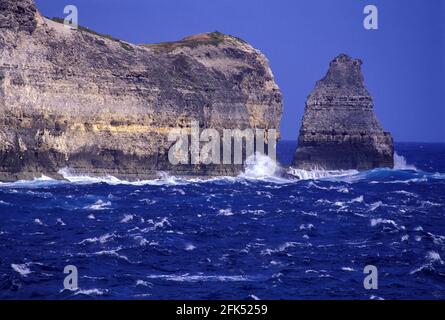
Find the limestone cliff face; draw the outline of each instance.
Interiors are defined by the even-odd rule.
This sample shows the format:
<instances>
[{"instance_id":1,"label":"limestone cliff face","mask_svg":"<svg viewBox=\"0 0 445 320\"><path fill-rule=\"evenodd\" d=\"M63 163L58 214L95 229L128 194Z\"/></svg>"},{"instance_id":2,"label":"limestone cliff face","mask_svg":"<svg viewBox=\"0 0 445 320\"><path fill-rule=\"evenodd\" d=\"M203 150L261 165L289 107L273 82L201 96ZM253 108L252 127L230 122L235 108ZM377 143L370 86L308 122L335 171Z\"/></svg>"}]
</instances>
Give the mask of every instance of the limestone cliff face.
<instances>
[{"instance_id":1,"label":"limestone cliff face","mask_svg":"<svg viewBox=\"0 0 445 320\"><path fill-rule=\"evenodd\" d=\"M327 75L316 84L315 88L308 98L299 137L298 145L294 160L294 167L308 170L317 168L330 170L351 169L363 170L380 167L393 167L393 141L390 133L383 131L373 111L373 100L366 88L361 70L362 61L353 59L343 53L332 61Z\"/></svg>"},{"instance_id":2,"label":"limestone cliff face","mask_svg":"<svg viewBox=\"0 0 445 320\"><path fill-rule=\"evenodd\" d=\"M193 175L235 174L242 168L229 165L201 166L171 166L166 158L172 142L167 142L167 134L171 128L188 126L190 120L199 120L202 128L251 128L278 129L282 111L282 98L266 59L260 52L242 40L216 32L197 35L176 42L153 45L135 45L100 35L84 29L72 30L39 14L32 0L0 0L0 181L30 178L43 173L54 177L61 168L68 167L77 172L98 175L109 174L131 178L143 178L151 176L160 170Z\"/></svg>"}]
</instances>

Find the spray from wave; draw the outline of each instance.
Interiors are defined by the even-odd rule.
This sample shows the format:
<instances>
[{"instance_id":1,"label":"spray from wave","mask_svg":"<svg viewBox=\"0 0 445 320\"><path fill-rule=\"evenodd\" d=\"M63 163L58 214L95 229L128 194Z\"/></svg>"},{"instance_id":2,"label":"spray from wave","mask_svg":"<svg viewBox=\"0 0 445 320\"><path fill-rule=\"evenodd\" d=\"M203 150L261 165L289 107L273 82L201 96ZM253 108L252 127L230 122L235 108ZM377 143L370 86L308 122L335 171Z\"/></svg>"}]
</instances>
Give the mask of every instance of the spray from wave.
<instances>
[{"instance_id":1,"label":"spray from wave","mask_svg":"<svg viewBox=\"0 0 445 320\"><path fill-rule=\"evenodd\" d=\"M360 172L356 170L320 170L322 169L310 170L311 171L301 169L291 168L288 171L289 174L296 177L301 180L314 180L332 178L338 178L351 176L355 175Z\"/></svg>"},{"instance_id":2,"label":"spray from wave","mask_svg":"<svg viewBox=\"0 0 445 320\"><path fill-rule=\"evenodd\" d=\"M341 180L347 182L354 182L360 180L366 179L377 174L380 172L388 172L393 170L398 171L419 171L414 165L409 165L404 157L395 153L394 156L394 167L390 169L388 168L379 168L367 171L360 172L356 170L324 170L320 168L316 168L313 170L305 170L293 168L291 167L288 171L289 174L294 176L301 180L317 180L321 179L336 180Z\"/></svg>"},{"instance_id":3,"label":"spray from wave","mask_svg":"<svg viewBox=\"0 0 445 320\"><path fill-rule=\"evenodd\" d=\"M408 164L405 158L395 153L394 156L394 168L383 168L360 172L356 170L325 170L321 169L307 170L292 168L283 169L277 162L265 155L257 153L247 159L245 165L245 170L236 177L231 176L227 176L203 178L196 178L176 177L164 172L160 172L157 178L149 180L126 181L110 175L104 176L91 176L73 173L69 168L60 169L58 173L66 180L57 180L44 176L27 181L23 180L11 183L0 183L0 187L29 188L47 186L70 183L75 184L95 184L104 183L110 185L126 185L141 186L145 185L160 186L169 186L216 182L233 183L243 181L261 181L273 183L294 183L303 180L317 180L340 181L349 183L353 183L365 180L371 181L370 183L391 179L395 182L401 182L420 181L419 178L424 179L430 177L437 179L444 179L445 175L428 173L418 170L414 165ZM387 181L384 183L392 183Z\"/></svg>"},{"instance_id":4,"label":"spray from wave","mask_svg":"<svg viewBox=\"0 0 445 320\"><path fill-rule=\"evenodd\" d=\"M104 176L93 176L81 175L71 172L69 168L60 169L58 173L62 175L64 179L72 183L81 184L86 184L105 183L111 185L121 185L121 184L138 186L143 185L179 185L187 183L187 181L171 176L164 172L159 172L158 178L149 180L140 180L132 181L122 180L116 177L110 175Z\"/></svg>"},{"instance_id":5,"label":"spray from wave","mask_svg":"<svg viewBox=\"0 0 445 320\"><path fill-rule=\"evenodd\" d=\"M59 181L44 175L41 175L41 177L37 177L31 180L20 180L13 182L0 182L0 187L4 187L9 188L7 187L22 188L35 187L39 187L56 184L60 182Z\"/></svg>"},{"instance_id":6,"label":"spray from wave","mask_svg":"<svg viewBox=\"0 0 445 320\"><path fill-rule=\"evenodd\" d=\"M241 179L252 180L261 180L273 182L289 182L289 180L284 177L284 171L276 161L265 155L260 153L256 153L247 158L245 164L245 171L237 177Z\"/></svg>"},{"instance_id":7,"label":"spray from wave","mask_svg":"<svg viewBox=\"0 0 445 320\"><path fill-rule=\"evenodd\" d=\"M398 153L394 153L394 169L397 170L411 170L418 171L416 167L413 165L408 164L405 158L405 157L402 156L397 154Z\"/></svg>"}]
</instances>

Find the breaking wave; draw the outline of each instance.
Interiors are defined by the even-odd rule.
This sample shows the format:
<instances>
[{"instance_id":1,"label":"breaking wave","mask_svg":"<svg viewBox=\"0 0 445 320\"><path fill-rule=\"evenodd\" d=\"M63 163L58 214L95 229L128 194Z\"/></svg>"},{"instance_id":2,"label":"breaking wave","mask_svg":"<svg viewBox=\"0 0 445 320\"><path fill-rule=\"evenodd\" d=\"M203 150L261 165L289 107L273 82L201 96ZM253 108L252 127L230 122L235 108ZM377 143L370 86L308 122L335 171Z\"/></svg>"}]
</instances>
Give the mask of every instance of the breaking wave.
<instances>
[{"instance_id":1,"label":"breaking wave","mask_svg":"<svg viewBox=\"0 0 445 320\"><path fill-rule=\"evenodd\" d=\"M257 277L241 275L213 275L195 274L191 274L185 273L187 274L175 275L167 274L155 275L151 275L145 276L149 279L158 279L170 281L181 282L246 282L253 281L257 280Z\"/></svg>"},{"instance_id":2,"label":"breaking wave","mask_svg":"<svg viewBox=\"0 0 445 320\"><path fill-rule=\"evenodd\" d=\"M246 159L246 164L245 171L238 176L237 179L256 180L260 180L279 183L284 183L291 181L285 177L283 168L274 160L267 156L259 153L257 153Z\"/></svg>"},{"instance_id":3,"label":"breaking wave","mask_svg":"<svg viewBox=\"0 0 445 320\"><path fill-rule=\"evenodd\" d=\"M398 153L394 153L394 169L397 170L412 170L417 171L417 169L414 165L408 164L406 159L402 156L397 154Z\"/></svg>"},{"instance_id":4,"label":"breaking wave","mask_svg":"<svg viewBox=\"0 0 445 320\"><path fill-rule=\"evenodd\" d=\"M319 169L313 170L307 170L292 168L291 167L288 171L289 174L296 177L301 180L314 180L330 178L338 178L351 176L359 174L359 171L355 170L323 170Z\"/></svg>"},{"instance_id":5,"label":"breaking wave","mask_svg":"<svg viewBox=\"0 0 445 320\"><path fill-rule=\"evenodd\" d=\"M400 183L423 182L430 178L435 179L445 179L445 174L439 173L431 173L418 170L414 165L408 164L405 158L395 153L394 156L394 168L382 168L365 171L349 170L325 170L321 169L309 170L304 170L291 167L284 169L279 163L265 155L258 153L249 157L246 161L245 171L236 176L226 176L207 178L197 178L177 177L164 172L159 172L157 178L152 179L131 181L120 179L112 175L100 176L92 176L74 173L68 168L61 169L58 173L62 176L64 180L58 180L43 175L32 180L21 180L9 183L0 183L0 187L28 188L66 184L98 184L102 183L110 185L125 185L142 186L146 185L157 186L167 186L184 185L200 183L223 182L230 183L246 181L259 181L282 184L283 183L298 183L299 181L314 180L322 180L352 183L363 181L367 181L370 183L378 183L385 180L385 183Z\"/></svg>"}]
</instances>

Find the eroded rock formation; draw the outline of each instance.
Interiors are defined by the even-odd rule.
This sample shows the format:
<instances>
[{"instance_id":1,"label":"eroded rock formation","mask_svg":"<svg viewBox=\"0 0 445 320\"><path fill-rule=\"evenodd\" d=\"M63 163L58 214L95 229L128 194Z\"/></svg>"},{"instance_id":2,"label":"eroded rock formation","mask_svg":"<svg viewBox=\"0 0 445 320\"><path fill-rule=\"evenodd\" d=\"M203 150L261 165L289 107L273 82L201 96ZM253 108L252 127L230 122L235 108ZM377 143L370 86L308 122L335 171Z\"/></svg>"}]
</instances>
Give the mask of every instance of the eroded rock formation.
<instances>
[{"instance_id":1,"label":"eroded rock formation","mask_svg":"<svg viewBox=\"0 0 445 320\"><path fill-rule=\"evenodd\" d=\"M159 170L189 175L237 174L241 167L232 165L196 166L172 166L167 159L168 150L172 143L167 141L167 134L171 128L188 126L191 120L199 120L202 128L251 128L278 129L282 111L282 98L266 59L259 51L240 39L216 32L197 35L175 42L152 45L135 45L83 29L72 30L39 14L32 0L0 0L0 181L32 178L41 174L56 176L61 168L67 167L76 172L97 175L109 174L129 178L144 178L154 176Z\"/></svg>"},{"instance_id":2,"label":"eroded rock formation","mask_svg":"<svg viewBox=\"0 0 445 320\"><path fill-rule=\"evenodd\" d=\"M361 68L362 62L343 54L333 60L325 77L316 83L315 88L307 100L294 161L294 167L307 170L316 169L336 170L347 169L365 170L380 167L393 167L393 141L390 133L383 131L374 113L373 106L373 100L365 86Z\"/></svg>"}]
</instances>

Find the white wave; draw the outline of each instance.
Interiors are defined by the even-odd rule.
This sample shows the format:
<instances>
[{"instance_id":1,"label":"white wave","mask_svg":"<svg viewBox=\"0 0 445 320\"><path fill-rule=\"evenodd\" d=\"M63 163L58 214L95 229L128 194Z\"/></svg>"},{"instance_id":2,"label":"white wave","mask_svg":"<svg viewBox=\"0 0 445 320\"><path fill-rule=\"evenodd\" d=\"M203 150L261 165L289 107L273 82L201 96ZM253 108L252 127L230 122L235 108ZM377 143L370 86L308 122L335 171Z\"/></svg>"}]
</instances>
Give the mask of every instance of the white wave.
<instances>
[{"instance_id":1,"label":"white wave","mask_svg":"<svg viewBox=\"0 0 445 320\"><path fill-rule=\"evenodd\" d=\"M408 192L404 190L397 190L399 191L395 191L392 193L400 194L404 195L408 197L419 197L415 194L410 192Z\"/></svg>"},{"instance_id":2,"label":"white wave","mask_svg":"<svg viewBox=\"0 0 445 320\"><path fill-rule=\"evenodd\" d=\"M172 192L179 193L180 195L184 195L186 194L184 190L178 188L174 188L173 190L172 188Z\"/></svg>"},{"instance_id":3,"label":"white wave","mask_svg":"<svg viewBox=\"0 0 445 320\"><path fill-rule=\"evenodd\" d=\"M229 216L235 215L234 214L230 208L226 208L228 209L220 209L218 215Z\"/></svg>"},{"instance_id":4,"label":"white wave","mask_svg":"<svg viewBox=\"0 0 445 320\"><path fill-rule=\"evenodd\" d=\"M192 251L196 249L196 248L197 247L192 244L187 244L184 249L187 251Z\"/></svg>"},{"instance_id":5,"label":"white wave","mask_svg":"<svg viewBox=\"0 0 445 320\"><path fill-rule=\"evenodd\" d=\"M347 203L363 203L364 199L363 195L362 195L358 197L353 199Z\"/></svg>"},{"instance_id":6,"label":"white wave","mask_svg":"<svg viewBox=\"0 0 445 320\"><path fill-rule=\"evenodd\" d=\"M406 160L403 156L399 155L396 153L394 153L394 166L393 168L397 170L412 170L417 171L417 168L413 165L408 164Z\"/></svg>"},{"instance_id":7,"label":"white wave","mask_svg":"<svg viewBox=\"0 0 445 320\"><path fill-rule=\"evenodd\" d=\"M370 206L369 212L370 211L375 211L375 210L383 205L383 202L381 201L377 201L379 202L372 203Z\"/></svg>"},{"instance_id":8,"label":"white wave","mask_svg":"<svg viewBox=\"0 0 445 320\"><path fill-rule=\"evenodd\" d=\"M256 153L250 156L246 159L244 172L240 174L237 178L239 179L254 180L261 180L271 182L280 183L284 183L291 182L291 180L283 178L284 171L283 170L276 161L265 155L260 153Z\"/></svg>"},{"instance_id":9,"label":"white wave","mask_svg":"<svg viewBox=\"0 0 445 320\"><path fill-rule=\"evenodd\" d=\"M306 275L307 274L311 273L315 273L318 274L319 272L319 271L311 269L307 269L309 270L305 270Z\"/></svg>"},{"instance_id":10,"label":"white wave","mask_svg":"<svg viewBox=\"0 0 445 320\"><path fill-rule=\"evenodd\" d=\"M427 261L428 262L424 264L420 267L411 271L410 274L412 275L423 271L426 270L426 271L430 270L435 270L435 265L443 265L445 264L441 257L439 253L435 251L429 251L426 255L425 257Z\"/></svg>"},{"instance_id":11,"label":"white wave","mask_svg":"<svg viewBox=\"0 0 445 320\"><path fill-rule=\"evenodd\" d=\"M164 172L158 172L158 178L145 180L128 181L120 179L111 175L99 176L90 176L82 174L77 174L68 168L63 168L57 172L67 181L56 180L45 176L28 181L22 180L12 183L0 183L0 187L28 187L57 184L65 183L86 184L105 183L111 185L126 185L141 186L148 185L159 186L186 185L192 183L225 182L230 183L248 180L257 180L280 184L285 183L292 183L302 180L330 180L351 183L367 179L367 172L360 172L356 170L324 170L320 168L314 168L314 170L303 170L290 167L286 172L278 163L267 156L262 154L257 153L247 159L245 165L245 170L236 177L230 176L226 176L202 178L184 178L172 176ZM403 156L399 156L396 152L394 156L395 161L394 170L414 170L419 171L412 165L408 164ZM445 178L445 174L438 174L431 176L440 179ZM346 188L337 191L346 193L350 191ZM411 181L396 181L394 183L408 183ZM177 189L182 195L184 190ZM413 182L418 182L416 178Z\"/></svg>"},{"instance_id":12,"label":"white wave","mask_svg":"<svg viewBox=\"0 0 445 320\"><path fill-rule=\"evenodd\" d=\"M151 287L153 286L153 284L147 281L141 280L137 280L136 282L136 286L140 286Z\"/></svg>"},{"instance_id":13,"label":"white wave","mask_svg":"<svg viewBox=\"0 0 445 320\"><path fill-rule=\"evenodd\" d=\"M134 215L130 214L125 214L121 221L121 223L127 223L133 220L134 219Z\"/></svg>"},{"instance_id":14,"label":"white wave","mask_svg":"<svg viewBox=\"0 0 445 320\"><path fill-rule=\"evenodd\" d=\"M139 235L137 235L132 238L137 241L138 241L140 246L158 246L159 244L159 243L154 241L150 241Z\"/></svg>"},{"instance_id":15,"label":"white wave","mask_svg":"<svg viewBox=\"0 0 445 320\"><path fill-rule=\"evenodd\" d=\"M444 262L441 258L440 254L438 252L434 251L429 251L427 254L426 258L432 263L437 263L443 265L444 263Z\"/></svg>"},{"instance_id":16,"label":"white wave","mask_svg":"<svg viewBox=\"0 0 445 320\"><path fill-rule=\"evenodd\" d=\"M78 244L91 243L95 243L99 242L99 243L103 244L111 240L115 237L115 234L113 232L112 234L108 233L99 237L89 238L83 240Z\"/></svg>"},{"instance_id":17,"label":"white wave","mask_svg":"<svg viewBox=\"0 0 445 320\"><path fill-rule=\"evenodd\" d=\"M266 211L258 209L259 210L250 210L245 209L241 210L241 213L244 214L252 214L258 216L262 216L266 214Z\"/></svg>"},{"instance_id":18,"label":"white wave","mask_svg":"<svg viewBox=\"0 0 445 320\"><path fill-rule=\"evenodd\" d=\"M107 210L111 206L111 202L109 201L105 202L101 200L98 200L93 204L85 207L85 209L94 210Z\"/></svg>"},{"instance_id":19,"label":"white wave","mask_svg":"<svg viewBox=\"0 0 445 320\"><path fill-rule=\"evenodd\" d=\"M301 224L299 228L301 230L314 230L315 228L316 227L312 224Z\"/></svg>"},{"instance_id":20,"label":"white wave","mask_svg":"<svg viewBox=\"0 0 445 320\"><path fill-rule=\"evenodd\" d=\"M20 188L26 188L39 187L56 184L61 183L61 181L53 179L47 176L43 175L41 177L37 177L32 179L33 180L20 180L13 182L0 182L0 187L4 187L9 188L9 187Z\"/></svg>"},{"instance_id":21,"label":"white wave","mask_svg":"<svg viewBox=\"0 0 445 320\"><path fill-rule=\"evenodd\" d=\"M441 207L445 205L442 204L429 201L421 201L420 203L422 208L429 207Z\"/></svg>"},{"instance_id":22,"label":"white wave","mask_svg":"<svg viewBox=\"0 0 445 320\"><path fill-rule=\"evenodd\" d=\"M53 194L50 192L40 192L29 190L25 193L27 194L36 197L49 198L53 197Z\"/></svg>"},{"instance_id":23,"label":"white wave","mask_svg":"<svg viewBox=\"0 0 445 320\"><path fill-rule=\"evenodd\" d=\"M427 234L433 241L436 245L443 245L445 242L445 236L440 235L436 235L432 233L428 232L427 233Z\"/></svg>"},{"instance_id":24,"label":"white wave","mask_svg":"<svg viewBox=\"0 0 445 320\"><path fill-rule=\"evenodd\" d=\"M136 227L132 230L138 230L144 233L147 233L158 229L159 228L171 227L171 224L167 217L162 217L164 218L158 218L157 222L152 219L149 219L145 222L150 225L152 225L151 226L141 229L138 227Z\"/></svg>"},{"instance_id":25,"label":"white wave","mask_svg":"<svg viewBox=\"0 0 445 320\"><path fill-rule=\"evenodd\" d=\"M349 189L345 187L341 187L337 189L336 188L337 192L344 193L349 193Z\"/></svg>"},{"instance_id":26,"label":"white wave","mask_svg":"<svg viewBox=\"0 0 445 320\"><path fill-rule=\"evenodd\" d=\"M271 192L261 191L256 191L256 194L265 198L273 199L272 198L273 196Z\"/></svg>"},{"instance_id":27,"label":"white wave","mask_svg":"<svg viewBox=\"0 0 445 320\"><path fill-rule=\"evenodd\" d=\"M28 187L66 183L84 184L105 183L111 185L132 185L136 186L151 185L157 186L166 185L186 185L191 183L224 182L230 183L248 180L261 180L273 183L293 183L299 180L318 180L339 181L348 183L352 183L368 179L369 174L381 170L392 170L390 169L378 169L362 172L355 170L325 170L321 168L315 168L312 170L303 170L290 167L287 171L283 170L278 163L267 156L262 154L257 153L246 160L244 172L235 177L231 176L226 176L199 178L184 178L172 176L164 172L159 172L156 179L130 181L120 179L111 175L99 176L90 176L81 174L77 174L68 168L63 168L57 172L67 181L56 180L43 175L39 178L35 178L32 180L22 180L11 183L0 183L0 187ZM419 172L415 166L408 164L405 158L395 153L394 156L394 166L393 170L413 170ZM428 174L421 178L415 178L407 180L398 180L383 182L386 183L399 183L422 182L427 181L428 177L439 179L445 179L445 174L435 173L437 174ZM337 192L348 193L349 189L342 186ZM177 192L184 194L183 190L177 188ZM380 183L377 181L372 181L369 183Z\"/></svg>"},{"instance_id":28,"label":"white wave","mask_svg":"<svg viewBox=\"0 0 445 320\"><path fill-rule=\"evenodd\" d=\"M348 272L352 272L357 271L353 268L349 267L342 267L341 270L344 271Z\"/></svg>"},{"instance_id":29,"label":"white wave","mask_svg":"<svg viewBox=\"0 0 445 320\"><path fill-rule=\"evenodd\" d=\"M332 202L326 199L318 199L316 202L315 200L315 204L323 204L327 205L332 204Z\"/></svg>"},{"instance_id":30,"label":"white wave","mask_svg":"<svg viewBox=\"0 0 445 320\"><path fill-rule=\"evenodd\" d=\"M317 217L318 215L317 213L313 212L309 212L301 211L301 214L304 215Z\"/></svg>"},{"instance_id":31,"label":"white wave","mask_svg":"<svg viewBox=\"0 0 445 320\"><path fill-rule=\"evenodd\" d=\"M160 221L155 222L152 220L151 219L146 222L149 223L153 224L155 229L160 228L164 228L166 226L170 226L171 228L171 223L169 221L167 217L163 217Z\"/></svg>"},{"instance_id":32,"label":"white wave","mask_svg":"<svg viewBox=\"0 0 445 320\"><path fill-rule=\"evenodd\" d=\"M388 224L394 226L396 228L398 228L398 226L395 221L389 219L385 219L380 218L376 219L371 219L371 221L370 222L372 227L379 226L377 225L384 224Z\"/></svg>"},{"instance_id":33,"label":"white wave","mask_svg":"<svg viewBox=\"0 0 445 320\"><path fill-rule=\"evenodd\" d=\"M29 269L29 266L33 263L26 263L24 264L11 264L12 269L17 272L22 276L25 277L31 273L33 272Z\"/></svg>"},{"instance_id":34,"label":"white wave","mask_svg":"<svg viewBox=\"0 0 445 320\"><path fill-rule=\"evenodd\" d=\"M330 178L338 178L350 176L355 175L360 172L356 170L325 170L321 169L309 170L297 169L292 167L286 172L289 174L296 177L301 180L316 180Z\"/></svg>"},{"instance_id":35,"label":"white wave","mask_svg":"<svg viewBox=\"0 0 445 320\"><path fill-rule=\"evenodd\" d=\"M69 168L62 168L58 173L62 175L64 179L68 180L69 182L79 184L86 184L105 183L111 185L131 185L135 186L152 185L179 185L186 184L189 182L186 180L179 179L164 172L159 172L158 174L159 178L155 179L147 180L138 180L132 181L122 180L118 178L111 175L101 176L91 176L73 173Z\"/></svg>"},{"instance_id":36,"label":"white wave","mask_svg":"<svg viewBox=\"0 0 445 320\"><path fill-rule=\"evenodd\" d=\"M335 211L337 212L346 211L348 211L348 206L344 203L346 202L336 201L334 204L334 206L336 206L339 208Z\"/></svg>"},{"instance_id":37,"label":"white wave","mask_svg":"<svg viewBox=\"0 0 445 320\"><path fill-rule=\"evenodd\" d=\"M146 204L147 205L152 205L158 202L156 200L148 199L142 199L138 201L141 202L142 202Z\"/></svg>"},{"instance_id":38,"label":"white wave","mask_svg":"<svg viewBox=\"0 0 445 320\"><path fill-rule=\"evenodd\" d=\"M74 173L73 174L69 168L64 168L58 171L58 173L62 175L64 179L68 180L70 182L80 184L86 184L101 183L103 182L109 184L118 184L122 181L115 177L108 175L109 176L99 177L95 177L83 175L78 175Z\"/></svg>"},{"instance_id":39,"label":"white wave","mask_svg":"<svg viewBox=\"0 0 445 320\"><path fill-rule=\"evenodd\" d=\"M307 244L296 242L285 242L285 243L279 246L278 248L274 249L268 249L270 248L261 251L261 254L264 255L270 255L274 253L284 252L285 251L289 248L292 248L296 246L311 246L311 244Z\"/></svg>"},{"instance_id":40,"label":"white wave","mask_svg":"<svg viewBox=\"0 0 445 320\"><path fill-rule=\"evenodd\" d=\"M90 289L82 290L80 289L78 290L73 294L77 295L81 294L90 296L94 295L98 295L99 296L103 295L109 291L105 289L101 289L93 288L95 289Z\"/></svg>"},{"instance_id":41,"label":"white wave","mask_svg":"<svg viewBox=\"0 0 445 320\"><path fill-rule=\"evenodd\" d=\"M34 223L35 223L42 226L44 225L42 221L40 219L36 218L35 220L34 218Z\"/></svg>"},{"instance_id":42,"label":"white wave","mask_svg":"<svg viewBox=\"0 0 445 320\"><path fill-rule=\"evenodd\" d=\"M204 274L192 275L187 273L180 275L148 275L147 278L150 279L159 279L178 282L199 282L204 281L211 282L239 282L254 281L258 278L254 277L251 277L243 275L202 275Z\"/></svg>"},{"instance_id":43,"label":"white wave","mask_svg":"<svg viewBox=\"0 0 445 320\"><path fill-rule=\"evenodd\" d=\"M122 248L120 246L119 248L110 250L105 250L99 251L92 253L80 253L77 255L82 256L88 257L95 256L107 256L114 257L130 262L130 260L125 256L118 253Z\"/></svg>"},{"instance_id":44,"label":"white wave","mask_svg":"<svg viewBox=\"0 0 445 320\"><path fill-rule=\"evenodd\" d=\"M370 300L378 300L382 301L386 299L383 298L378 296L372 295L370 296Z\"/></svg>"},{"instance_id":45,"label":"white wave","mask_svg":"<svg viewBox=\"0 0 445 320\"><path fill-rule=\"evenodd\" d=\"M425 176L421 178L414 178L406 180L396 180L382 182L385 184L406 184L417 183L426 182L428 181L426 177Z\"/></svg>"}]
</instances>

